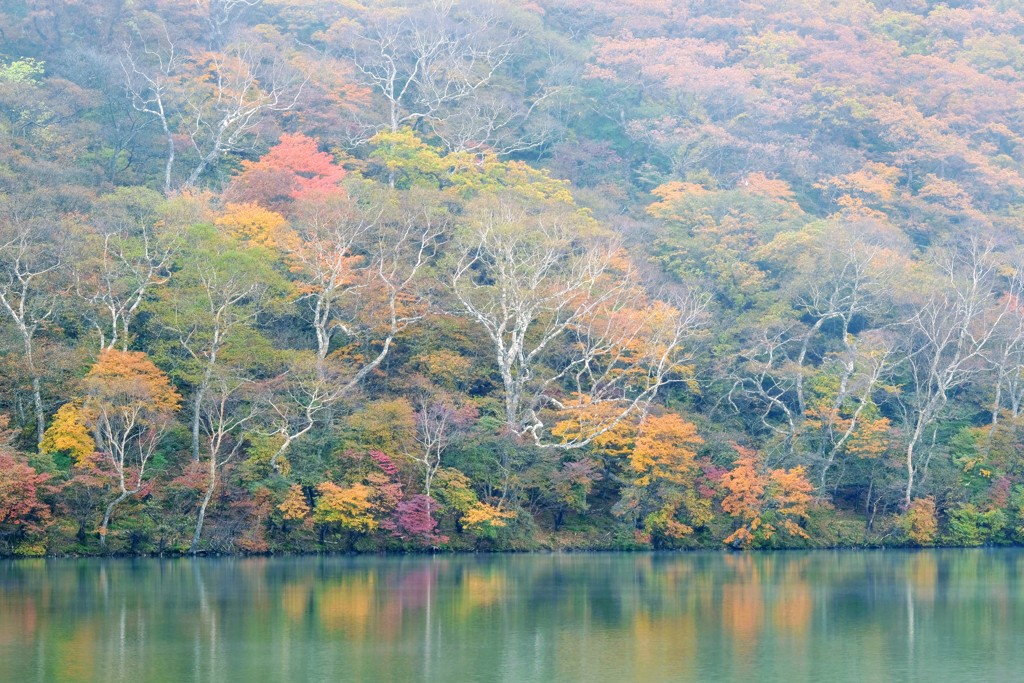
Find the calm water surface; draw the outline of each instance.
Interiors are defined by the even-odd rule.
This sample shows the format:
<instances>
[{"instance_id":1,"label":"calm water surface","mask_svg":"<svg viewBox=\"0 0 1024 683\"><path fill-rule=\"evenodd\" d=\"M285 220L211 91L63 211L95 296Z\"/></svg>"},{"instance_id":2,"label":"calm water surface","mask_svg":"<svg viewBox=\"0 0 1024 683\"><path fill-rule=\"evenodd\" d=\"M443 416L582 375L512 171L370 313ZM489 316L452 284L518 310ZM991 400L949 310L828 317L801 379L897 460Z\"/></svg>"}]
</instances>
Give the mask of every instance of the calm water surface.
<instances>
[{"instance_id":1,"label":"calm water surface","mask_svg":"<svg viewBox=\"0 0 1024 683\"><path fill-rule=\"evenodd\" d=\"M479 681L784 681L788 683L830 681L1020 681L1024 674L1024 550L953 550L747 554L633 554L374 558L370 557L166 560L31 560L0 563L0 681L129 681L137 683L196 681L438 681L456 683Z\"/></svg>"}]
</instances>

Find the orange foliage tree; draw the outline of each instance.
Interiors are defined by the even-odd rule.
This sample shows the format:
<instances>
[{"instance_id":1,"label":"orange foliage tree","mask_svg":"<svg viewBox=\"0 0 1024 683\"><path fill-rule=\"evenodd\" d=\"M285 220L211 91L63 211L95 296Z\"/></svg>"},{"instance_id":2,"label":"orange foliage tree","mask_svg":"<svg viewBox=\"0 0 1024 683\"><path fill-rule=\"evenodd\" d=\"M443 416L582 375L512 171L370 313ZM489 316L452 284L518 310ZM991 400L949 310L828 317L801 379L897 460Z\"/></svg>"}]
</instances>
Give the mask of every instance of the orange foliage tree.
<instances>
[{"instance_id":1,"label":"orange foliage tree","mask_svg":"<svg viewBox=\"0 0 1024 683\"><path fill-rule=\"evenodd\" d=\"M84 390L83 414L95 437L102 464L112 469L118 493L106 506L100 531L101 546L105 544L109 521L116 506L130 496L140 492L145 485L145 470L156 449L161 437L171 421L180 404L181 398L164 373L143 352L127 352L110 349L103 351L82 382Z\"/></svg>"},{"instance_id":2,"label":"orange foliage tree","mask_svg":"<svg viewBox=\"0 0 1024 683\"><path fill-rule=\"evenodd\" d=\"M670 413L665 415L646 418L641 425L640 433L629 459L631 469L637 476L636 485L647 486L659 480L685 485L692 481L692 473L695 469L696 447L703 443L703 439L698 435L694 424L685 420L679 415Z\"/></svg>"},{"instance_id":3,"label":"orange foliage tree","mask_svg":"<svg viewBox=\"0 0 1024 683\"><path fill-rule=\"evenodd\" d=\"M304 520L307 518L311 510L305 494L302 487L298 484L292 484L289 488L288 492L282 503L278 505L278 510L281 511L285 520L295 521Z\"/></svg>"},{"instance_id":4,"label":"orange foliage tree","mask_svg":"<svg viewBox=\"0 0 1024 683\"><path fill-rule=\"evenodd\" d=\"M331 154L319 151L317 139L300 134L282 134L279 142L257 161L243 161L241 173L234 177L225 192L226 199L236 203L254 203L268 210L287 215L295 200L332 194L343 195L344 191L340 185L346 174L345 169L336 163Z\"/></svg>"},{"instance_id":5,"label":"orange foliage tree","mask_svg":"<svg viewBox=\"0 0 1024 683\"><path fill-rule=\"evenodd\" d=\"M615 509L618 514L643 522L643 530L637 537L644 541L652 541L657 545L670 544L692 534L695 528L703 526L711 520L711 499L698 490L698 466L696 449L704 442L697 432L695 425L676 414L671 413L659 416L648 416L641 422L635 443L629 454L626 469L632 484L623 489L622 499Z\"/></svg>"},{"instance_id":6,"label":"orange foliage tree","mask_svg":"<svg viewBox=\"0 0 1024 683\"><path fill-rule=\"evenodd\" d=\"M738 527L723 541L733 546L747 548L754 544L768 543L780 529L791 537L809 538L798 522L808 517L813 488L802 466L786 469L766 469L756 451L734 444L739 456L733 468L721 477L721 485L727 493L721 504L723 510L738 523Z\"/></svg>"},{"instance_id":7,"label":"orange foliage tree","mask_svg":"<svg viewBox=\"0 0 1024 683\"><path fill-rule=\"evenodd\" d=\"M13 434L7 430L8 419L6 415L0 415L0 549L11 548L18 554L40 555L45 549L39 539L51 519L50 509L38 498L42 487L50 476L38 473L9 446Z\"/></svg>"}]
</instances>

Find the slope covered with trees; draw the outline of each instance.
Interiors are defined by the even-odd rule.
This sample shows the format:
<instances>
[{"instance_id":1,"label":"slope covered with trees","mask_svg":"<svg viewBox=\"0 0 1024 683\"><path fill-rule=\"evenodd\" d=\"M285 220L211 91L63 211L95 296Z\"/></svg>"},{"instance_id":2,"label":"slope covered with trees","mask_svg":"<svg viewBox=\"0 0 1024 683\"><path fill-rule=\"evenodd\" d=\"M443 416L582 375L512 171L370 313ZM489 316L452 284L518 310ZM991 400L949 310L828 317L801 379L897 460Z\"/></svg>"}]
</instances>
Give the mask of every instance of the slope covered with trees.
<instances>
[{"instance_id":1,"label":"slope covered with trees","mask_svg":"<svg viewBox=\"0 0 1024 683\"><path fill-rule=\"evenodd\" d=\"M1018 543L1024 541L1024 41L1024 12L1010 0L873 2L493 1L145 0L141 2L17 0L0 8L0 553L233 552L408 549L639 548Z\"/></svg>"}]
</instances>

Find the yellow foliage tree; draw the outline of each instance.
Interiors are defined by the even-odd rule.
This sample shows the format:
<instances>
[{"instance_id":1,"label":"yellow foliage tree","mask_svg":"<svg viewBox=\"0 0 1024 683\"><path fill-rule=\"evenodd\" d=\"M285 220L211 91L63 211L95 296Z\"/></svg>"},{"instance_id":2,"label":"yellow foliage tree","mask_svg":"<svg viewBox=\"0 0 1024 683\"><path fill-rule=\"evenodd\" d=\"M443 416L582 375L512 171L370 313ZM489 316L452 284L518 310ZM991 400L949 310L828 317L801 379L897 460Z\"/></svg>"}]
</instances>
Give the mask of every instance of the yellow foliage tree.
<instances>
[{"instance_id":1,"label":"yellow foliage tree","mask_svg":"<svg viewBox=\"0 0 1024 683\"><path fill-rule=\"evenodd\" d=\"M301 486L296 483L290 486L286 499L277 507L283 514L284 519L289 520L304 520L308 515L311 510Z\"/></svg>"},{"instance_id":2,"label":"yellow foliage tree","mask_svg":"<svg viewBox=\"0 0 1024 683\"><path fill-rule=\"evenodd\" d=\"M484 532L491 531L497 528L506 526L506 520L513 518L515 513L478 501L463 514L460 521L464 528L477 532Z\"/></svg>"},{"instance_id":3,"label":"yellow foliage tree","mask_svg":"<svg viewBox=\"0 0 1024 683\"><path fill-rule=\"evenodd\" d=\"M696 454L695 447L705 443L697 433L696 425L673 413L661 416L647 417L640 426L640 432L630 456L630 468L637 476L635 483L639 486L647 486L657 479L683 485L692 483Z\"/></svg>"},{"instance_id":4,"label":"yellow foliage tree","mask_svg":"<svg viewBox=\"0 0 1024 683\"><path fill-rule=\"evenodd\" d=\"M444 189L463 197L473 195L483 191L513 192L524 198L540 201L575 205L567 181L550 177L545 171L536 169L521 161L503 161L493 152L476 153L461 151L446 153L425 143L409 128L396 131L382 131L368 141L375 147L369 157L385 170L391 184L407 186L422 185Z\"/></svg>"},{"instance_id":5,"label":"yellow foliage tree","mask_svg":"<svg viewBox=\"0 0 1024 683\"><path fill-rule=\"evenodd\" d=\"M353 432L361 448L377 449L392 454L407 452L414 447L415 423L415 412L411 403L405 397L368 403L364 409L352 415L348 421L348 426Z\"/></svg>"},{"instance_id":6,"label":"yellow foliage tree","mask_svg":"<svg viewBox=\"0 0 1024 683\"><path fill-rule=\"evenodd\" d=\"M83 466L91 463L96 450L95 442L86 424L81 405L76 402L68 402L59 408L51 424L44 434L43 440L39 445L40 453L47 454L67 453L73 457L76 465Z\"/></svg>"},{"instance_id":7,"label":"yellow foliage tree","mask_svg":"<svg viewBox=\"0 0 1024 683\"><path fill-rule=\"evenodd\" d=\"M451 468L440 468L435 477L435 486L433 494L445 507L458 513L459 524L465 529L477 533L491 534L498 528L506 526L506 520L514 518L515 513L480 501L472 489L469 478L459 470Z\"/></svg>"},{"instance_id":8,"label":"yellow foliage tree","mask_svg":"<svg viewBox=\"0 0 1024 683\"><path fill-rule=\"evenodd\" d=\"M371 532L378 527L378 521L372 516L373 504L372 499L373 489L362 483L343 488L331 482L323 482L316 487L319 494L313 514L313 521L319 524L337 524L347 530L361 532Z\"/></svg>"},{"instance_id":9,"label":"yellow foliage tree","mask_svg":"<svg viewBox=\"0 0 1024 683\"><path fill-rule=\"evenodd\" d=\"M460 518L478 503L478 499L471 487L471 483L468 477L461 471L453 468L440 468L435 476L432 494L442 505L459 513Z\"/></svg>"},{"instance_id":10,"label":"yellow foliage tree","mask_svg":"<svg viewBox=\"0 0 1024 683\"><path fill-rule=\"evenodd\" d=\"M685 505L683 498L685 494L671 497L663 506L647 516L644 520L644 532L650 536L657 535L675 539L681 539L693 533L695 528L678 520L679 509Z\"/></svg>"},{"instance_id":11,"label":"yellow foliage tree","mask_svg":"<svg viewBox=\"0 0 1024 683\"><path fill-rule=\"evenodd\" d=\"M294 248L296 241L295 233L288 227L286 219L280 214L262 207L254 203L227 203L225 212L215 220L215 224L226 231L229 235L248 245L278 251L288 251Z\"/></svg>"},{"instance_id":12,"label":"yellow foliage tree","mask_svg":"<svg viewBox=\"0 0 1024 683\"><path fill-rule=\"evenodd\" d=\"M581 396L559 413L562 419L555 424L551 431L553 436L565 442L569 443L587 438L591 434L598 433L590 443L590 449L595 454L611 458L627 456L633 449L637 433L637 423L635 419L623 419L606 431L600 432L601 426L610 424L621 410L617 405L610 403L595 403L588 400L586 396Z\"/></svg>"},{"instance_id":13,"label":"yellow foliage tree","mask_svg":"<svg viewBox=\"0 0 1024 683\"><path fill-rule=\"evenodd\" d=\"M919 545L927 546L933 544L938 532L938 525L935 500L932 496L914 499L904 515L902 521L904 529L909 539Z\"/></svg>"}]
</instances>

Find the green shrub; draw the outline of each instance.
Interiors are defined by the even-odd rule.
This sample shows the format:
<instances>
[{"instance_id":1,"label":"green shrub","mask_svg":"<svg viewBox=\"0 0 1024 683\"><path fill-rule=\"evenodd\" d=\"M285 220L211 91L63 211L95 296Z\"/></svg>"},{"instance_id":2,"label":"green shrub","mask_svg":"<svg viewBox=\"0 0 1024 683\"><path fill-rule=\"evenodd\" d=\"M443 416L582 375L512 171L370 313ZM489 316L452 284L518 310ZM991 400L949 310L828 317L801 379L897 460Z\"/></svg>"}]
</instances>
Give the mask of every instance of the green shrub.
<instances>
[{"instance_id":1,"label":"green shrub","mask_svg":"<svg viewBox=\"0 0 1024 683\"><path fill-rule=\"evenodd\" d=\"M951 545L962 546L979 546L996 542L1007 523L1007 516L1001 509L994 509L983 513L973 503L963 503L948 512L947 532L944 540Z\"/></svg>"}]
</instances>

